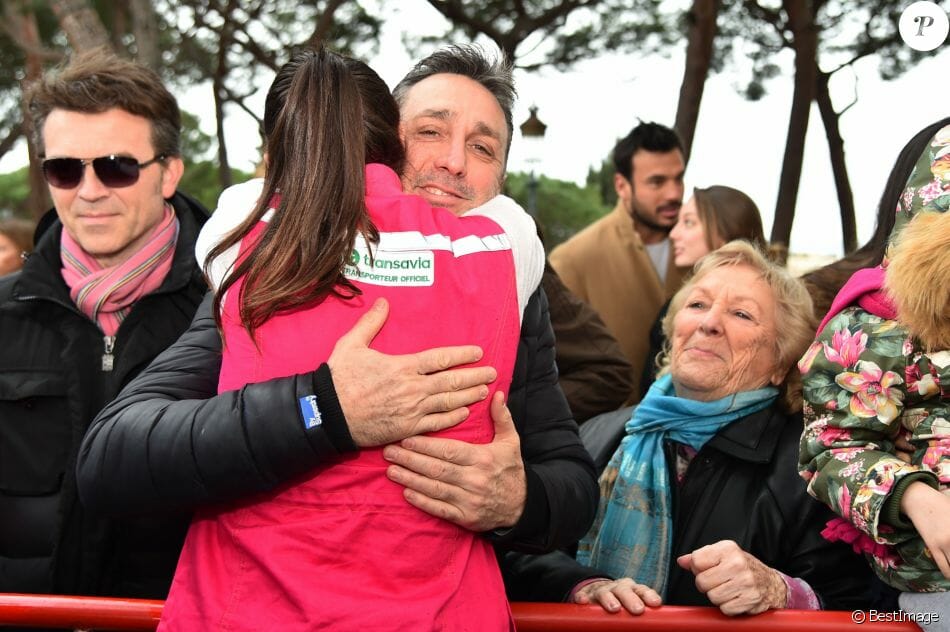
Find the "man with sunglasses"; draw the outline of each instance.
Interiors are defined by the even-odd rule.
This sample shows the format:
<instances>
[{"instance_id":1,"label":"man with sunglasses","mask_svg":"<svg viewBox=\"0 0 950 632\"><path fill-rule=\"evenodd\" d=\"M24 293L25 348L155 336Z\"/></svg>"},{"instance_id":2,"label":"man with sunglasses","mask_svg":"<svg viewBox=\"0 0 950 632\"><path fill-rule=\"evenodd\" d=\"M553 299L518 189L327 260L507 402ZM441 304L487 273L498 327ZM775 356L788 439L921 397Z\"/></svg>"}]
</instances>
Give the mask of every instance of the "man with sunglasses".
<instances>
[{"instance_id":1,"label":"man with sunglasses","mask_svg":"<svg viewBox=\"0 0 950 632\"><path fill-rule=\"evenodd\" d=\"M175 191L184 168L179 154L180 114L175 100L152 70L101 52L82 56L41 78L28 92L27 101L34 124L34 141L55 208L39 223L36 248L20 272L0 281L0 592L96 594L163 598L175 560L163 552L181 542L185 523L179 516L107 521L83 509L76 492L75 461L82 436L98 411L186 329L207 288L194 259L194 243L208 213L196 202Z\"/></svg>"}]
</instances>

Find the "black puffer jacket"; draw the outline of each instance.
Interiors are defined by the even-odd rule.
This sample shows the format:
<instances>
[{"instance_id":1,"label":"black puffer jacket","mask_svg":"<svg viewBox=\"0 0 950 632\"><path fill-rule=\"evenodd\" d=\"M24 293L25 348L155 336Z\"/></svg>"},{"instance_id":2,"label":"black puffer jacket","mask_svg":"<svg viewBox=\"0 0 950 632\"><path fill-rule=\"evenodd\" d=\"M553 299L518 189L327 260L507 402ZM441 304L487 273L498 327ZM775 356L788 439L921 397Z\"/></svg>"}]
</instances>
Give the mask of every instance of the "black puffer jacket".
<instances>
[{"instance_id":1,"label":"black puffer jacket","mask_svg":"<svg viewBox=\"0 0 950 632\"><path fill-rule=\"evenodd\" d=\"M212 317L209 296L199 309L191 329L121 393L100 415L83 443L78 466L79 490L88 506L109 514L123 514L187 510L210 503L229 501L274 488L279 484L311 471L336 452L340 442L325 431L333 426L324 410L324 424L304 431L297 398L317 392L318 401L328 402L325 370L245 386L239 391L216 394L222 344ZM499 547L533 551L550 550L579 538L593 521L598 492L591 459L578 438L577 429L557 382L552 334L544 294L539 290L528 303L508 402L520 435L527 476L527 505L519 523L503 535L490 534Z\"/></svg>"},{"instance_id":2,"label":"black puffer jacket","mask_svg":"<svg viewBox=\"0 0 950 632\"><path fill-rule=\"evenodd\" d=\"M767 565L790 576L805 579L817 594L825 609L850 609L868 607L870 569L861 557L853 553L848 545L828 542L819 534L832 515L825 507L806 494L804 481L797 475L798 442L802 429L801 415L787 415L772 407L729 424L708 442L691 461L682 485L673 487L673 543L666 600L668 604L711 606L709 600L696 588L693 574L675 564L677 557L722 540L731 540ZM503 566L510 599L521 601L564 601L578 581L606 575L584 566L563 552L539 556L507 553ZM667 463L672 463L673 443L667 443ZM617 440L623 435L621 418Z\"/></svg>"},{"instance_id":3,"label":"black puffer jacket","mask_svg":"<svg viewBox=\"0 0 950 632\"><path fill-rule=\"evenodd\" d=\"M194 242L208 212L191 199L177 193L171 200L181 224L172 269L158 290L138 300L120 327L114 344L114 370L103 371L104 337L96 325L77 309L61 276L60 241L63 227L58 220L45 222L46 229L21 272L0 280L0 592L43 592L160 597L174 563L163 552L182 543L181 519L167 524L153 520L103 521L83 509L78 500L74 473L76 458L83 435L100 409L187 328L207 288L194 260Z\"/></svg>"}]
</instances>

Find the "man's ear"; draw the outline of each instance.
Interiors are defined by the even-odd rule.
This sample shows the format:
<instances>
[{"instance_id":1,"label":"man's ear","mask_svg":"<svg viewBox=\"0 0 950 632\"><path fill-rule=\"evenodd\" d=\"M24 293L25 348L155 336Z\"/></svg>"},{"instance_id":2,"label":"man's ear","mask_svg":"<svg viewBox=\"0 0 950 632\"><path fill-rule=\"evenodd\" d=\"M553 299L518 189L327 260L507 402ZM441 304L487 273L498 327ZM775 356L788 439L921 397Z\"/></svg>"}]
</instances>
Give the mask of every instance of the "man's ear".
<instances>
[{"instance_id":1,"label":"man's ear","mask_svg":"<svg viewBox=\"0 0 950 632\"><path fill-rule=\"evenodd\" d=\"M162 195L164 199L171 198L174 194L184 171L184 164L180 157L173 156L165 159L162 169Z\"/></svg>"},{"instance_id":2,"label":"man's ear","mask_svg":"<svg viewBox=\"0 0 950 632\"><path fill-rule=\"evenodd\" d=\"M629 181L620 173L614 173L614 184L615 190L619 198L626 199L630 194L631 186Z\"/></svg>"}]
</instances>

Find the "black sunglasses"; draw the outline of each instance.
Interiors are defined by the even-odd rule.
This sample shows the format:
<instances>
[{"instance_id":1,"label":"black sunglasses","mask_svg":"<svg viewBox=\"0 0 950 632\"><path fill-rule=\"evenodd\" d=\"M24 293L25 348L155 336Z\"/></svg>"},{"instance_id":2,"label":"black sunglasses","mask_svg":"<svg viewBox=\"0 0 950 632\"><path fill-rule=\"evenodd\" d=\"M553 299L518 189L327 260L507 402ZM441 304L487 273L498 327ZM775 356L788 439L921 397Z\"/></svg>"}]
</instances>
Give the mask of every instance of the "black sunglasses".
<instances>
[{"instance_id":1,"label":"black sunglasses","mask_svg":"<svg viewBox=\"0 0 950 632\"><path fill-rule=\"evenodd\" d=\"M44 160L42 164L43 173L46 180L53 187L64 189L72 189L79 185L83 177L86 165L91 163L97 177L103 185L112 188L121 188L133 185L138 181L141 169L166 158L166 154L161 154L148 161L140 163L133 157L112 155L90 159L68 158L53 158Z\"/></svg>"}]
</instances>

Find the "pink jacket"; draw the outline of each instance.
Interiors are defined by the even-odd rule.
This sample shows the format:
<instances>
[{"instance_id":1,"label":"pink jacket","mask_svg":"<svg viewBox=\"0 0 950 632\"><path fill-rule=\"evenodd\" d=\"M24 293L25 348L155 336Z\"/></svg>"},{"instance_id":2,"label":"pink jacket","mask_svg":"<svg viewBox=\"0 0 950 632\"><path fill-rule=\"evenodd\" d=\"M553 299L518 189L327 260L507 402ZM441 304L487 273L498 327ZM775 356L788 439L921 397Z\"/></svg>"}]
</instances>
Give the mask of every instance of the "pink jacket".
<instances>
[{"instance_id":1,"label":"pink jacket","mask_svg":"<svg viewBox=\"0 0 950 632\"><path fill-rule=\"evenodd\" d=\"M402 498L402 488L386 479L381 449L366 449L260 498L198 514L190 528L159 630L437 630L507 630L512 625L493 549L483 537L413 508ZM367 206L381 236L371 266L366 244L360 239L346 274L364 293L347 301L330 296L312 308L274 317L257 330L259 352L236 317L240 282L227 293L223 315L225 343L219 390L232 390L253 382L310 371L328 358L334 345L380 295L390 300L390 318L371 346L385 353L408 353L436 345L479 344L485 352L482 363L496 367L500 378L490 387L508 392L518 340L520 311L509 239L492 219L475 216L460 218L401 192L397 175L381 165L367 166ZM438 435L478 443L490 442L494 431L486 401L473 407L467 421ZM262 221L243 242L251 244L267 224Z\"/></svg>"}]
</instances>

